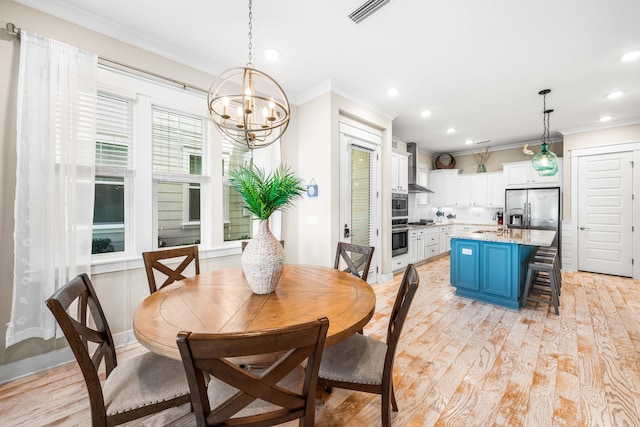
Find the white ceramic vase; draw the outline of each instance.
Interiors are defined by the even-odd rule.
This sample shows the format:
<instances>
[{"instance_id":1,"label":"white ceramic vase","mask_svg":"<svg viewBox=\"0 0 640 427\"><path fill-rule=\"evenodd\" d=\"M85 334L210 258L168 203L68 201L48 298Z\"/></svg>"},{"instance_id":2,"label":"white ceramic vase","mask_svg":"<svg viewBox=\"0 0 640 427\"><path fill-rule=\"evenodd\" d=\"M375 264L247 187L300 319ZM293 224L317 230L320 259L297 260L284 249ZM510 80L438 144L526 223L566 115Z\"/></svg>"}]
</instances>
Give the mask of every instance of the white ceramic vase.
<instances>
[{"instance_id":1,"label":"white ceramic vase","mask_svg":"<svg viewBox=\"0 0 640 427\"><path fill-rule=\"evenodd\" d=\"M258 231L249 242L242 253L241 262L244 274L253 292L257 294L268 294L274 292L279 281L284 263L284 250L281 244L270 231L269 227L268 220L260 221Z\"/></svg>"}]
</instances>

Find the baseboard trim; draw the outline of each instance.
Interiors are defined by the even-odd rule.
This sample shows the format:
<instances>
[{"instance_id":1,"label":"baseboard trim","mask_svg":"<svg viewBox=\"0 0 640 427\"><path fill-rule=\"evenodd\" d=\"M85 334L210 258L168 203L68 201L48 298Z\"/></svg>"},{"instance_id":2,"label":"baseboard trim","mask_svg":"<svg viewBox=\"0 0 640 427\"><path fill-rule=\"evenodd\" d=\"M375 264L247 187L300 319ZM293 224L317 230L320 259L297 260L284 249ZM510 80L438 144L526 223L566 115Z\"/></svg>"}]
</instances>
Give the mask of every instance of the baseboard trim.
<instances>
[{"instance_id":1,"label":"baseboard trim","mask_svg":"<svg viewBox=\"0 0 640 427\"><path fill-rule=\"evenodd\" d=\"M75 357L69 347L56 350L3 365L0 365L0 385L5 383L30 375L40 372L75 361ZM137 341L131 330L113 335L114 343L117 348Z\"/></svg>"}]
</instances>

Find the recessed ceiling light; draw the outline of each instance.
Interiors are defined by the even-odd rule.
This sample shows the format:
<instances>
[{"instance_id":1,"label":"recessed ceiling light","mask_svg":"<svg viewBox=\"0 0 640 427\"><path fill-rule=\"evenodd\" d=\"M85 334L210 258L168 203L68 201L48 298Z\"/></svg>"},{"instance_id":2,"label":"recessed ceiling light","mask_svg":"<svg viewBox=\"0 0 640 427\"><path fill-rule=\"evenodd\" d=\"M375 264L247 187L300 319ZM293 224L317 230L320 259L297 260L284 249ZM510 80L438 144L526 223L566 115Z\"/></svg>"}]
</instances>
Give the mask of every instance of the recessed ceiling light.
<instances>
[{"instance_id":1,"label":"recessed ceiling light","mask_svg":"<svg viewBox=\"0 0 640 427\"><path fill-rule=\"evenodd\" d=\"M265 50L265 56L267 60L271 61L275 61L279 59L280 54L278 50L271 48L269 48Z\"/></svg>"},{"instance_id":2,"label":"recessed ceiling light","mask_svg":"<svg viewBox=\"0 0 640 427\"><path fill-rule=\"evenodd\" d=\"M449 128L445 131L448 133L453 133L457 130L454 128Z\"/></svg>"},{"instance_id":3,"label":"recessed ceiling light","mask_svg":"<svg viewBox=\"0 0 640 427\"><path fill-rule=\"evenodd\" d=\"M470 139L467 139L465 142L466 145L470 145L474 142Z\"/></svg>"},{"instance_id":4,"label":"recessed ceiling light","mask_svg":"<svg viewBox=\"0 0 640 427\"><path fill-rule=\"evenodd\" d=\"M431 111L427 110L425 110L421 112L421 116L424 117L430 117L431 115Z\"/></svg>"},{"instance_id":5,"label":"recessed ceiling light","mask_svg":"<svg viewBox=\"0 0 640 427\"><path fill-rule=\"evenodd\" d=\"M399 90L396 88L389 88L387 91L387 95L391 97L397 96L399 94Z\"/></svg>"},{"instance_id":6,"label":"recessed ceiling light","mask_svg":"<svg viewBox=\"0 0 640 427\"><path fill-rule=\"evenodd\" d=\"M603 116L598 119L602 122L607 122L612 120L612 116L606 115L608 116Z\"/></svg>"},{"instance_id":7,"label":"recessed ceiling light","mask_svg":"<svg viewBox=\"0 0 640 427\"><path fill-rule=\"evenodd\" d=\"M615 99L619 98L623 96L623 92L621 91L616 91L609 93L607 96L608 99Z\"/></svg>"},{"instance_id":8,"label":"recessed ceiling light","mask_svg":"<svg viewBox=\"0 0 640 427\"><path fill-rule=\"evenodd\" d=\"M622 56L621 59L623 62L627 62L635 60L639 58L640 58L640 50L636 50L627 53Z\"/></svg>"}]
</instances>

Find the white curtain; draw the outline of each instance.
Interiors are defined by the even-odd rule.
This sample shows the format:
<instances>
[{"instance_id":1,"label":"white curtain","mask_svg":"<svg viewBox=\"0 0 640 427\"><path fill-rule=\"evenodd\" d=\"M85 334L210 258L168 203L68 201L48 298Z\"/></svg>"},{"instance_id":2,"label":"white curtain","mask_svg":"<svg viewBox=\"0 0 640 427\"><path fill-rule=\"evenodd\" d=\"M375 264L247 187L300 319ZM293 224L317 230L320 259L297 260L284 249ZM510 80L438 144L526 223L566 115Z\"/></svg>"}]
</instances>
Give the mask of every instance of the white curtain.
<instances>
[{"instance_id":1,"label":"white curtain","mask_svg":"<svg viewBox=\"0 0 640 427\"><path fill-rule=\"evenodd\" d=\"M72 277L84 272L89 273L91 256L94 186L96 80L97 76L97 56L62 43L22 31L21 38L18 89L17 128L17 162L14 246L14 278L12 312L6 335L6 347L31 337L51 338L56 336L55 321L45 305L45 300Z\"/></svg>"}]
</instances>

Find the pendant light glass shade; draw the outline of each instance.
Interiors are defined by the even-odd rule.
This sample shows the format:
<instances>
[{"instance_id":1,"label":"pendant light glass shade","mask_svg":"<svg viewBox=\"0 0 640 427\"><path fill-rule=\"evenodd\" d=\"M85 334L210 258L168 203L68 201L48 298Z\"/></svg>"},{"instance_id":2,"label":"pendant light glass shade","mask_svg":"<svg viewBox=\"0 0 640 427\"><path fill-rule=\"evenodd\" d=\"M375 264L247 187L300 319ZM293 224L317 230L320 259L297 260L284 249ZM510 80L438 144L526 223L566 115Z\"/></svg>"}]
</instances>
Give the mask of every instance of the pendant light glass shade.
<instances>
[{"instance_id":1,"label":"pendant light glass shade","mask_svg":"<svg viewBox=\"0 0 640 427\"><path fill-rule=\"evenodd\" d=\"M539 176L555 176L558 172L558 158L549 148L550 144L549 139L549 116L555 110L546 108L546 95L552 90L546 89L539 92L540 95L543 95L543 122L544 130L541 139L542 143L540 152L535 155L532 160L532 166Z\"/></svg>"},{"instance_id":2,"label":"pendant light glass shade","mask_svg":"<svg viewBox=\"0 0 640 427\"><path fill-rule=\"evenodd\" d=\"M290 117L290 108L288 100L283 90L276 82L263 72L250 67L239 67L227 70L213 83L208 95L208 107L209 115L219 131L237 143L252 149L266 147L279 139L284 133L288 126Z\"/></svg>"},{"instance_id":3,"label":"pendant light glass shade","mask_svg":"<svg viewBox=\"0 0 640 427\"><path fill-rule=\"evenodd\" d=\"M558 170L558 159L556 155L548 149L548 145L543 143L542 146L541 151L534 156L532 160L532 164L533 168L537 171L538 175L543 176L552 176L557 174Z\"/></svg>"}]
</instances>

